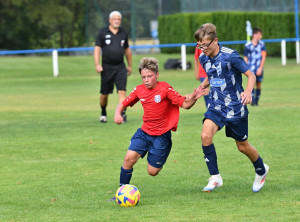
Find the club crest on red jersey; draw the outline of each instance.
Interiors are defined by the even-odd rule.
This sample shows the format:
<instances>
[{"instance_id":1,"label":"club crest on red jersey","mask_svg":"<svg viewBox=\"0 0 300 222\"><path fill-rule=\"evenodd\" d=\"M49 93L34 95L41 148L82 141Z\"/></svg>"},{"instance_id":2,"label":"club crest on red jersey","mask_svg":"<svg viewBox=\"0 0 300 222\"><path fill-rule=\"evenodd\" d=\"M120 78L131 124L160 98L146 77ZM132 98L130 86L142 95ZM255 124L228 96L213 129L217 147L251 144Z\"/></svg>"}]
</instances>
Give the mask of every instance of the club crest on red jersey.
<instances>
[{"instance_id":1,"label":"club crest on red jersey","mask_svg":"<svg viewBox=\"0 0 300 222\"><path fill-rule=\"evenodd\" d=\"M155 95L154 100L157 104L158 103L161 101L161 96L159 95Z\"/></svg>"}]
</instances>

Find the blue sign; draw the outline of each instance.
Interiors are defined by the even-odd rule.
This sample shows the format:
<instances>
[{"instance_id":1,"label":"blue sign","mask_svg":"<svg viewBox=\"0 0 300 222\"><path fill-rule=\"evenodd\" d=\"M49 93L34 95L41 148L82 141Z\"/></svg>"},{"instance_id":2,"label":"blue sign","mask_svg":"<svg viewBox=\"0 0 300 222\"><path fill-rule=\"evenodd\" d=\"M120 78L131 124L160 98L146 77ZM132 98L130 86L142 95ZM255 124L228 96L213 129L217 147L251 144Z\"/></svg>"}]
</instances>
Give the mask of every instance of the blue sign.
<instances>
[{"instance_id":1,"label":"blue sign","mask_svg":"<svg viewBox=\"0 0 300 222\"><path fill-rule=\"evenodd\" d=\"M152 38L157 38L158 36L158 31L156 30L152 30L151 33Z\"/></svg>"}]
</instances>

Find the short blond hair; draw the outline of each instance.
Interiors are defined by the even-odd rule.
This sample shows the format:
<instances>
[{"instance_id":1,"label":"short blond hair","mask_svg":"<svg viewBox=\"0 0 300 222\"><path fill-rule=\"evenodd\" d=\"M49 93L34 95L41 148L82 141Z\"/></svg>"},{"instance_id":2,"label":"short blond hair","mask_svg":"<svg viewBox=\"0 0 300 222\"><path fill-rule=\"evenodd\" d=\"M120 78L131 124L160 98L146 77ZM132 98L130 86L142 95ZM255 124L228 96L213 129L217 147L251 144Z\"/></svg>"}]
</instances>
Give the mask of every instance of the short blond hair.
<instances>
[{"instance_id":1,"label":"short blond hair","mask_svg":"<svg viewBox=\"0 0 300 222\"><path fill-rule=\"evenodd\" d=\"M202 25L201 25L195 33L195 35L194 36L196 40L201 42L202 41L206 38L212 40L216 38L217 38L216 26L214 24L210 23L206 23Z\"/></svg>"},{"instance_id":2,"label":"short blond hair","mask_svg":"<svg viewBox=\"0 0 300 222\"><path fill-rule=\"evenodd\" d=\"M140 60L140 63L138 67L139 72L141 75L141 71L144 69L150 70L154 72L154 73L158 73L158 60L156 58L152 57L145 57Z\"/></svg>"}]
</instances>

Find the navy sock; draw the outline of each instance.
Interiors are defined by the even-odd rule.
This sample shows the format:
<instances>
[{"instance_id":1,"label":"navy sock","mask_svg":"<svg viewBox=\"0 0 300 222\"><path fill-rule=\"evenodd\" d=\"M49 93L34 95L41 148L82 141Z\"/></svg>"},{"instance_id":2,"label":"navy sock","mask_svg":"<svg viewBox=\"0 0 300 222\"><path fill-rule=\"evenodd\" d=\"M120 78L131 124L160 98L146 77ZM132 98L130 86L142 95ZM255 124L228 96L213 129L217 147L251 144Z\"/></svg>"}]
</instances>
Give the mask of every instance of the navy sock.
<instances>
[{"instance_id":1,"label":"navy sock","mask_svg":"<svg viewBox=\"0 0 300 222\"><path fill-rule=\"evenodd\" d=\"M253 89L251 95L252 93L252 102L255 103L255 89Z\"/></svg>"},{"instance_id":2,"label":"navy sock","mask_svg":"<svg viewBox=\"0 0 300 222\"><path fill-rule=\"evenodd\" d=\"M217 162L217 157L215 149L214 144L212 144L208 146L204 146L202 145L204 156L205 161L207 165L209 171L211 175L215 175L220 173L219 172Z\"/></svg>"},{"instance_id":3,"label":"navy sock","mask_svg":"<svg viewBox=\"0 0 300 222\"><path fill-rule=\"evenodd\" d=\"M256 98L255 101L257 105L260 97L261 91L261 90L262 89L256 89Z\"/></svg>"},{"instance_id":4,"label":"navy sock","mask_svg":"<svg viewBox=\"0 0 300 222\"><path fill-rule=\"evenodd\" d=\"M257 174L260 175L266 174L265 173L265 168L263 163L263 159L259 156L259 157L254 163L253 161L253 165Z\"/></svg>"},{"instance_id":5,"label":"navy sock","mask_svg":"<svg viewBox=\"0 0 300 222\"><path fill-rule=\"evenodd\" d=\"M129 184L132 176L133 169L125 169L122 167L121 166L120 179L120 186L124 185L125 184Z\"/></svg>"},{"instance_id":6,"label":"navy sock","mask_svg":"<svg viewBox=\"0 0 300 222\"><path fill-rule=\"evenodd\" d=\"M105 106L101 106L101 111L102 109L101 114L102 116L106 116L107 115L106 110L106 104Z\"/></svg>"}]
</instances>

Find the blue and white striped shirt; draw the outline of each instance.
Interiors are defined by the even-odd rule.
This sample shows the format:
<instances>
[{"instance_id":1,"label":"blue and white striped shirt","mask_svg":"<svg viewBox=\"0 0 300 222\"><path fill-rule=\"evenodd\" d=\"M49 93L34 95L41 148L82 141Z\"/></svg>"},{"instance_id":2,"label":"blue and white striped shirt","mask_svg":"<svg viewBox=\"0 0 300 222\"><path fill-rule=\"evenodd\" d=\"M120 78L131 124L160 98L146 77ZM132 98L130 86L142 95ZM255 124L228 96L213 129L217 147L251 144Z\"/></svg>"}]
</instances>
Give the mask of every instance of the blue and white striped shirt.
<instances>
[{"instance_id":1,"label":"blue and white striped shirt","mask_svg":"<svg viewBox=\"0 0 300 222\"><path fill-rule=\"evenodd\" d=\"M241 94L244 90L242 86L242 74L249 70L248 66L235 50L219 45L220 49L219 53L213 58L211 58L202 53L199 58L201 64L204 68L207 74L211 89L210 90L210 95L211 99L207 109L212 109L217 112L221 114L224 118L241 118L248 114L247 106L241 103Z\"/></svg>"}]
</instances>

